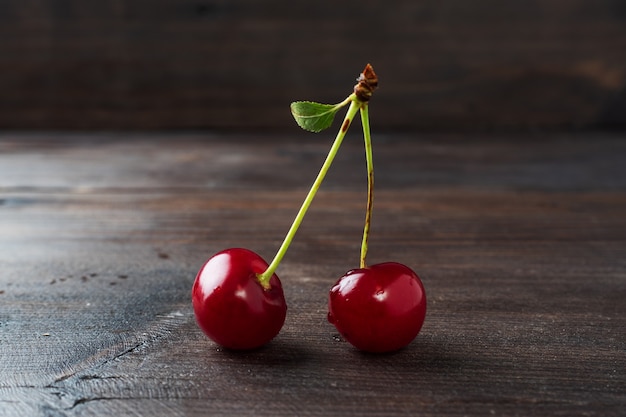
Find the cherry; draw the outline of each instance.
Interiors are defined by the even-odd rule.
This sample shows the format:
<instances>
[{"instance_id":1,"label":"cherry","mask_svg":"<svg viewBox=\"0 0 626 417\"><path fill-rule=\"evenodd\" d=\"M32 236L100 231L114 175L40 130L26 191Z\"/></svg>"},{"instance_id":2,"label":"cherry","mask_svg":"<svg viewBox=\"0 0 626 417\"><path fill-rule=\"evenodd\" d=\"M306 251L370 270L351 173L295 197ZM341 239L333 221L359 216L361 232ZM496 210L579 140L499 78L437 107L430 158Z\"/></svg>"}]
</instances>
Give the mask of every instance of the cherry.
<instances>
[{"instance_id":1,"label":"cherry","mask_svg":"<svg viewBox=\"0 0 626 417\"><path fill-rule=\"evenodd\" d=\"M192 291L192 301L197 322L203 331L215 342L227 348L241 350L257 348L269 342L280 332L286 316L286 305L281 283L275 272L282 260L336 155L352 119L359 110L359 103L353 100L353 94L336 108L351 104L340 130L313 184L273 260L269 265L257 254L247 249L233 248L221 251L208 260L197 274Z\"/></svg>"},{"instance_id":2,"label":"cherry","mask_svg":"<svg viewBox=\"0 0 626 417\"><path fill-rule=\"evenodd\" d=\"M369 63L359 78L354 90L359 106L365 146L368 186L368 194L359 268L347 272L330 290L328 318L347 341L359 349L370 352L388 352L400 349L407 345L417 336L423 324L426 312L426 295L420 279L411 269L404 265L391 262L366 267L366 258L372 211L374 177L371 136L369 122L368 102L378 85L378 79Z\"/></svg>"},{"instance_id":3,"label":"cherry","mask_svg":"<svg viewBox=\"0 0 626 417\"><path fill-rule=\"evenodd\" d=\"M362 351L379 353L399 350L409 344L417 335L422 327L426 312L426 295L422 282L415 272L405 265L394 262L388 262L348 271L330 290L328 320L333 324L344 338L354 346Z\"/></svg>"},{"instance_id":4,"label":"cherry","mask_svg":"<svg viewBox=\"0 0 626 417\"><path fill-rule=\"evenodd\" d=\"M192 301L197 322L203 331L215 342L227 348L242 350L257 348L267 343L277 335L283 326L287 310L281 283L275 272L281 262L337 153L349 126L363 104L353 94L337 105L326 106L307 102L304 106L312 106L316 111L321 109L322 113L313 118L309 115L303 117L308 121L321 118L326 128L333 120L327 116L329 106L333 115L340 108L349 104L344 121L318 174L273 260L269 265L258 255L250 250L238 248L227 249L218 253L208 260L197 274L192 291ZM319 123L313 122L313 125L319 127Z\"/></svg>"},{"instance_id":5,"label":"cherry","mask_svg":"<svg viewBox=\"0 0 626 417\"><path fill-rule=\"evenodd\" d=\"M258 277L267 270L268 264L256 253L247 249L232 248L221 251L210 258L202 267L196 277L192 290L192 302L197 323L207 336L223 347L236 350L254 349L264 345L273 339L280 331L285 321L287 308L281 283L277 275L273 273L265 281Z\"/></svg>"}]
</instances>

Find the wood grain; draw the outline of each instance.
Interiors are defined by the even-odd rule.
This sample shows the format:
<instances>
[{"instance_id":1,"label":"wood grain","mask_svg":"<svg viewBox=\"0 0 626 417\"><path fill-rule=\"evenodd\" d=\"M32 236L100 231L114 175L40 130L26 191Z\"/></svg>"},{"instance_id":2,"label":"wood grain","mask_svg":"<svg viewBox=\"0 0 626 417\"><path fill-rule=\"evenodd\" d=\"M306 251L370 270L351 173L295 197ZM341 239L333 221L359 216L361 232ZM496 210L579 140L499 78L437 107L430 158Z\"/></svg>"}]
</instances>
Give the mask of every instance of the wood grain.
<instances>
[{"instance_id":1,"label":"wood grain","mask_svg":"<svg viewBox=\"0 0 626 417\"><path fill-rule=\"evenodd\" d=\"M522 2L479 0L470 3L461 0L395 1L392 7L380 1L318 1L313 5L271 0L261 4L251 0L232 2L220 0L105 1L67 0L50 2L6 0L0 8L0 127L58 129L145 129L260 128L283 129L293 126L287 105L298 98L337 103L350 93L355 79L366 63L371 62L379 75L381 87L375 96L377 125L391 129L477 130L496 129L576 129L592 127L623 128L626 122L626 8L621 0L545 0Z\"/></svg>"},{"instance_id":2,"label":"wood grain","mask_svg":"<svg viewBox=\"0 0 626 417\"><path fill-rule=\"evenodd\" d=\"M393 260L412 266L422 277L430 299L426 324L417 339L403 351L383 356L362 354L350 347L326 320L326 292L338 277L357 264L365 199L363 151L358 136L350 134L279 270L289 306L286 324L279 336L262 350L240 353L225 351L208 340L195 325L189 293L196 272L207 257L224 247L246 246L271 259L330 145L317 137L195 134L4 134L0 141L0 416L138 415L297 416L501 416L524 415L621 416L626 406L626 339L626 256L626 145L619 135L445 136L380 135L374 139L377 180L369 263Z\"/></svg>"}]
</instances>

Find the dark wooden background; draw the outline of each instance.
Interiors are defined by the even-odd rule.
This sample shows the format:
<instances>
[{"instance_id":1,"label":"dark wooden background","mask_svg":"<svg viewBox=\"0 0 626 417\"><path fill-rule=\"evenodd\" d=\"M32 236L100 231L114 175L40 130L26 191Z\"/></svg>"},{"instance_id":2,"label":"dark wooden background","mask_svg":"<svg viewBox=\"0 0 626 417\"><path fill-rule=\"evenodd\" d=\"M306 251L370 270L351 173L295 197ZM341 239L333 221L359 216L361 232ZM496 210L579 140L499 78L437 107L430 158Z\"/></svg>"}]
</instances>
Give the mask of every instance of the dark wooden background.
<instances>
[{"instance_id":1,"label":"dark wooden background","mask_svg":"<svg viewBox=\"0 0 626 417\"><path fill-rule=\"evenodd\" d=\"M483 0L316 1L303 3L278 0L133 0L7 0L0 2L0 128L123 129L284 128L292 123L287 107L294 98L334 102L342 100L365 63L372 62L382 81L376 100L376 122L380 128L448 130L623 128L626 123L626 7L624 0L551 0L517 1Z\"/></svg>"},{"instance_id":2,"label":"dark wooden background","mask_svg":"<svg viewBox=\"0 0 626 417\"><path fill-rule=\"evenodd\" d=\"M283 417L534 416L623 417L626 413L626 0L437 0L288 2L273 0L0 0L0 417L125 416L252 416ZM189 294L196 272L207 258L224 247L245 246L271 260L325 157L334 133L305 134L293 122L287 106L296 98L335 102L345 98L366 62L372 62L381 80L371 105L376 184L369 262L398 261L413 267L422 277L429 299L427 321L415 342L391 355L365 355L350 347L326 320L328 290L338 277L357 264L365 205L365 164L359 128L353 127L279 270L289 307L286 325L276 339L257 352L226 352L204 336L195 323Z\"/></svg>"}]
</instances>

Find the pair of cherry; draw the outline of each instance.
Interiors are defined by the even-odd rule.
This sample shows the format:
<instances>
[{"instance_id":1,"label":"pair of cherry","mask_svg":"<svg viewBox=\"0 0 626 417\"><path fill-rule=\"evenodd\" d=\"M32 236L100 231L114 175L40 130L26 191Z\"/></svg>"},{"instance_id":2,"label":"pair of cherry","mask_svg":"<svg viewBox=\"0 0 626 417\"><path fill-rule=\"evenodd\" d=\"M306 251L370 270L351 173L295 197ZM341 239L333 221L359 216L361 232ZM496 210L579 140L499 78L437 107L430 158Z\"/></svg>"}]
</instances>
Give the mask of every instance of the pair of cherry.
<instances>
[{"instance_id":1,"label":"pair of cherry","mask_svg":"<svg viewBox=\"0 0 626 417\"><path fill-rule=\"evenodd\" d=\"M281 282L275 273L266 285L261 284L258 278L269 266L257 253L247 249L231 248L220 252L209 259L198 273L192 292L192 298L196 319L202 330L215 342L227 348L239 350L256 348L266 344L278 334L284 324L287 308ZM385 352L397 350L407 345L416 337L422 326L426 311L426 301L424 289L418 276L407 266L392 261L349 271L330 289L328 317L345 339L359 349L370 352Z\"/></svg>"},{"instance_id":2,"label":"pair of cherry","mask_svg":"<svg viewBox=\"0 0 626 417\"><path fill-rule=\"evenodd\" d=\"M286 317L287 307L281 282L275 272L327 171L354 116L360 110L364 133L368 171L368 200L360 266L344 274L330 290L328 319L346 340L358 349L369 352L389 352L403 348L417 336L423 324L426 312L426 295L420 278L407 266L394 262L366 266L365 259L371 214L373 173L367 104L378 81L369 63L359 78L353 94L339 104L331 105L308 102L292 102L292 113L301 127L317 132L329 126L337 110L346 105L350 106L329 154L274 260L269 264L253 251L240 248L226 249L212 256L198 272L192 290L192 300L196 319L201 329L215 342L226 348L237 350L253 349L265 345L280 332Z\"/></svg>"}]
</instances>

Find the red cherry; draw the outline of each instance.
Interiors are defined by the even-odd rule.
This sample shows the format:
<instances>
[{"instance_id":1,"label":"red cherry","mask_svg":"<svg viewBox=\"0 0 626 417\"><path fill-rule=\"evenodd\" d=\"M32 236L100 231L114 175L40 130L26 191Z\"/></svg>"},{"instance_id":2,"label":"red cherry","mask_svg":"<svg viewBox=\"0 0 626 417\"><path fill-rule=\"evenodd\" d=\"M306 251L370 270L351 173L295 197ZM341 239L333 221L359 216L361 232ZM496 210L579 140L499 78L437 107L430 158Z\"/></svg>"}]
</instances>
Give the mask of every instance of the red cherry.
<instances>
[{"instance_id":1,"label":"red cherry","mask_svg":"<svg viewBox=\"0 0 626 417\"><path fill-rule=\"evenodd\" d=\"M268 265L259 255L247 249L231 248L217 253L206 262L197 274L192 291L192 302L197 323L209 338L226 348L239 350L254 349L266 344L278 334L284 324L287 308L281 283L276 273L272 275L266 289L257 277L266 270Z\"/></svg>"},{"instance_id":2,"label":"red cherry","mask_svg":"<svg viewBox=\"0 0 626 417\"><path fill-rule=\"evenodd\" d=\"M333 324L344 338L358 349L369 352L391 352L405 347L417 336L423 324L426 312L426 294L420 278L407 266L392 261L349 271L341 277L330 291L328 320Z\"/></svg>"}]
</instances>

